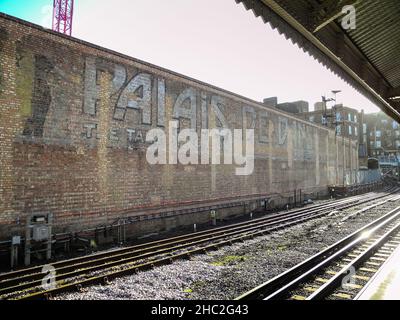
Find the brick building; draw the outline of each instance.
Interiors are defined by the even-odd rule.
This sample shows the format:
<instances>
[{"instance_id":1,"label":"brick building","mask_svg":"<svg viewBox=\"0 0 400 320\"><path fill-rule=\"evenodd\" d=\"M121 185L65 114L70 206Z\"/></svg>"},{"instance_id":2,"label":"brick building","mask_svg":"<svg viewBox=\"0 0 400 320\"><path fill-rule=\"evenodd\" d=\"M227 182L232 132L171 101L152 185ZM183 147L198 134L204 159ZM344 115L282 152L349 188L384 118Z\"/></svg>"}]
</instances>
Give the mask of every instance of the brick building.
<instances>
[{"instance_id":1,"label":"brick building","mask_svg":"<svg viewBox=\"0 0 400 320\"><path fill-rule=\"evenodd\" d=\"M368 114L365 117L367 136L368 153L370 157L378 159L381 167L388 169L392 167L398 168L400 160L400 130L399 123L395 121L382 112L378 112L380 113Z\"/></svg>"},{"instance_id":2,"label":"brick building","mask_svg":"<svg viewBox=\"0 0 400 320\"><path fill-rule=\"evenodd\" d=\"M382 112L371 114L364 114L364 111L359 112L358 110L340 105L326 110L323 103L315 103L315 111L298 114L301 118L317 124L324 125L336 130L338 137L344 137L357 140L359 144L359 159L361 168L368 166L368 158L376 158L379 160L381 167L398 167L400 162L400 128L398 123Z\"/></svg>"},{"instance_id":3,"label":"brick building","mask_svg":"<svg viewBox=\"0 0 400 320\"><path fill-rule=\"evenodd\" d=\"M296 114L309 112L309 103L306 101L301 101L303 100L292 102L278 103L278 98L276 97L271 97L273 98L268 98L264 99L263 104L269 107L278 109L288 113Z\"/></svg>"},{"instance_id":4,"label":"brick building","mask_svg":"<svg viewBox=\"0 0 400 320\"><path fill-rule=\"evenodd\" d=\"M338 136L342 136L353 139L359 139L361 135L361 131L360 129L362 126L363 112L359 112L358 110L341 105L337 105L333 108L327 109L325 110L322 103L315 103L315 110L310 112L300 113L298 116L305 120L322 125L327 126L332 129L336 130Z\"/></svg>"},{"instance_id":5,"label":"brick building","mask_svg":"<svg viewBox=\"0 0 400 320\"><path fill-rule=\"evenodd\" d=\"M211 209L216 209L219 218L246 213L264 205L266 201L277 204L294 203L294 191L302 190L302 194L315 195L327 193L329 185L342 183L342 177L348 176L347 183L353 183L358 169L357 142L347 138L344 144L337 142L334 131L300 119L294 115L174 72L74 38L64 36L27 22L0 13L0 241L25 232L24 220L32 214L52 212L54 233L70 234L93 228L97 230L118 224L120 220L132 222L129 232L136 236L153 232L169 230L179 226L208 222ZM179 128L191 128L200 133L202 129L228 128L233 129L254 129L255 135L254 173L247 176L235 175L237 165L152 165L146 160L147 132L156 128L168 132L169 122L179 122Z\"/></svg>"}]
</instances>

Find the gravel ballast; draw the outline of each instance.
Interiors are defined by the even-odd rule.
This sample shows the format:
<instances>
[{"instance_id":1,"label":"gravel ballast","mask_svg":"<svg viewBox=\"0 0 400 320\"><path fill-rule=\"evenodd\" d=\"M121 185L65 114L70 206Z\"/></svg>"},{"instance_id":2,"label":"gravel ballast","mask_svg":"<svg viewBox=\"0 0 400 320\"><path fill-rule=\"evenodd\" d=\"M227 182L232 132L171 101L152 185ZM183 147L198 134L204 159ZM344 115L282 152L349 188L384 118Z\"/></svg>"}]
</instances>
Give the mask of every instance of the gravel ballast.
<instances>
[{"instance_id":1,"label":"gravel ballast","mask_svg":"<svg viewBox=\"0 0 400 320\"><path fill-rule=\"evenodd\" d=\"M60 300L210 300L230 300L235 298L294 266L390 211L400 205L400 201L386 203L354 217L351 216L366 205L332 213L331 215L261 237L224 247L216 251L194 256L189 260L176 261L169 265L158 267L152 270L113 280L109 285L102 285L85 288L80 292L61 295L54 298Z\"/></svg>"}]
</instances>

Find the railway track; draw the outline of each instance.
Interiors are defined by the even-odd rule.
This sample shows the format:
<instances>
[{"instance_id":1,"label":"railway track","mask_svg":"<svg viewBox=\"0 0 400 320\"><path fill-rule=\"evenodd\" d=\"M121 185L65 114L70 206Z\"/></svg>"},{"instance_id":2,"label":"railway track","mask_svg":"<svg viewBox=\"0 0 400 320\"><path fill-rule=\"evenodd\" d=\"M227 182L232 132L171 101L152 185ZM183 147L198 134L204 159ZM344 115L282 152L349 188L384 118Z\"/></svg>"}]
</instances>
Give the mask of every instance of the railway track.
<instances>
[{"instance_id":1,"label":"railway track","mask_svg":"<svg viewBox=\"0 0 400 320\"><path fill-rule=\"evenodd\" d=\"M159 265L167 264L177 259L186 258L195 254L217 249L222 246L249 239L325 216L335 210L342 210L382 199L368 208L373 208L399 197L392 194L398 189L389 192L373 193L349 198L273 215L249 221L205 231L133 246L73 259L52 263L55 273L55 287L48 289L42 288L42 281L44 277L42 266L25 269L0 275L0 299L50 299L53 295L65 292L79 290L83 287L98 283L108 283L111 279L143 270L147 270Z\"/></svg>"},{"instance_id":2,"label":"railway track","mask_svg":"<svg viewBox=\"0 0 400 320\"><path fill-rule=\"evenodd\" d=\"M238 300L353 300L396 249L400 244L400 206L385 215L328 248L275 278L236 299Z\"/></svg>"}]
</instances>

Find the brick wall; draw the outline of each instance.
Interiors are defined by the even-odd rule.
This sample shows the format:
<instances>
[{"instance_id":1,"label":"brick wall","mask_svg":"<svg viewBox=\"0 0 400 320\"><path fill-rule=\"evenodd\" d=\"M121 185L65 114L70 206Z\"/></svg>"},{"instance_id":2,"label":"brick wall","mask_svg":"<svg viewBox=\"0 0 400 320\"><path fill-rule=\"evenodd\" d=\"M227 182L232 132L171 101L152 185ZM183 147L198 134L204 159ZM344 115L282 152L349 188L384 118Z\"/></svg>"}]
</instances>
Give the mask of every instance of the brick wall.
<instances>
[{"instance_id":1,"label":"brick wall","mask_svg":"<svg viewBox=\"0 0 400 320\"><path fill-rule=\"evenodd\" d=\"M54 212L55 232L68 232L112 223L120 218L143 214L147 210L167 211L180 206L204 206L214 203L234 201L257 197L276 197L293 194L293 190L301 189L305 192L325 192L327 185L336 183L343 174L343 161L346 173L357 169L357 144L337 141L332 131L298 119L243 97L161 68L78 40L65 37L4 15L0 16L0 239L9 237L11 233L20 233L26 215L38 212ZM254 128L256 145L254 174L247 176L235 175L236 165L149 165L146 159L146 133L153 128L168 129L169 120L178 119L180 128L195 128L199 133L202 128L226 127L231 129Z\"/></svg>"}]
</instances>

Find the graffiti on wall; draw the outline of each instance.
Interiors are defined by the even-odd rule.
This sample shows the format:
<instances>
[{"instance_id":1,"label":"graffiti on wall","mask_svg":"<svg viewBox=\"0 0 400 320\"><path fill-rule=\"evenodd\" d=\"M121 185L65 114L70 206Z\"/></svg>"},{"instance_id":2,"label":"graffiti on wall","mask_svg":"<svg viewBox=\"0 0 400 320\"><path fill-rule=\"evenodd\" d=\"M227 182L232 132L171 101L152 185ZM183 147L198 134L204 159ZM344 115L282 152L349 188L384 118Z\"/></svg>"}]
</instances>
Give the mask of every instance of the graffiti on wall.
<instances>
[{"instance_id":1,"label":"graffiti on wall","mask_svg":"<svg viewBox=\"0 0 400 320\"><path fill-rule=\"evenodd\" d=\"M111 74L111 82L112 93L110 97L113 104L113 120L120 122L125 122L128 127L125 132L119 128L111 128L109 133L110 139L116 143L127 141L129 149L133 149L135 145L144 143L147 130L154 125L153 116L153 110L156 115L156 127L166 127L166 97L175 94L176 98L173 104L172 119L189 122L189 128L196 129L209 129L209 116L211 112L216 118L216 127L223 128L230 128L225 111L226 102L224 98L201 91L191 87L186 88L177 94L167 91L167 79L156 77L151 74L138 71L131 74L123 66L103 61L97 58L87 57L85 64L85 69L83 113L96 119L100 95L99 73L104 72ZM269 121L268 113L263 110L258 110L249 106L242 106L242 126L247 128L256 130L259 143L269 143L269 137L268 133ZM98 123L84 123L82 136L88 139L97 138ZM277 142L282 145L286 140L288 127L282 124L279 128L279 135L281 139ZM140 117L137 123L130 123L127 115L131 112L135 112ZM144 129L133 128L135 127L149 127Z\"/></svg>"},{"instance_id":2,"label":"graffiti on wall","mask_svg":"<svg viewBox=\"0 0 400 320\"><path fill-rule=\"evenodd\" d=\"M314 138L314 132L313 128L303 123L299 122L294 122L292 127L294 140L294 159L300 161L315 161L316 154L315 147L314 142L313 144Z\"/></svg>"},{"instance_id":3,"label":"graffiti on wall","mask_svg":"<svg viewBox=\"0 0 400 320\"><path fill-rule=\"evenodd\" d=\"M99 57L88 56L83 58L80 68L76 67L72 72L79 72L82 80L82 118L80 138L90 146L95 146L100 139L101 125L99 121L101 95L105 92L109 95L110 111L110 124L107 130L109 147L124 148L135 150L145 143L147 132L154 127L167 128L167 117L178 121L180 128L186 126L197 130L210 128L210 115L215 119L213 126L232 129L241 128L254 129L256 141L259 145L270 145L287 149L289 132L294 129L294 158L300 160L311 160L314 156L313 144L303 143L311 140L306 125L276 114L268 110L251 106L244 104L238 107L227 108L228 102L226 98L189 86L185 87L177 82L132 67L128 67ZM58 84L50 83L50 74L60 73L63 68L57 66L58 60L50 52L47 56L41 55L33 55L34 66L33 70L32 93L29 110L31 114L27 117L23 132L23 136L36 138L43 137L45 124L50 109L59 109L60 97L52 96ZM103 88L100 79L103 74L108 74L109 83L107 88ZM172 110L167 112L166 105L167 101L172 104ZM64 80L78 75L68 76L62 74Z\"/></svg>"}]
</instances>

